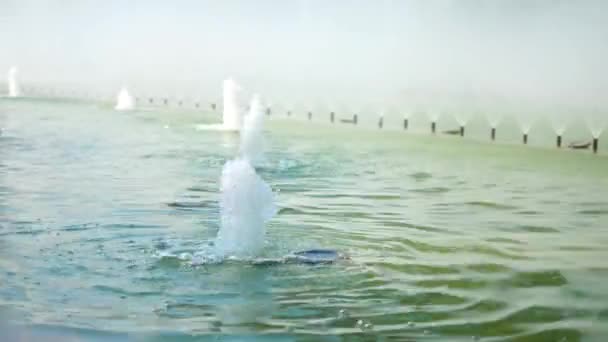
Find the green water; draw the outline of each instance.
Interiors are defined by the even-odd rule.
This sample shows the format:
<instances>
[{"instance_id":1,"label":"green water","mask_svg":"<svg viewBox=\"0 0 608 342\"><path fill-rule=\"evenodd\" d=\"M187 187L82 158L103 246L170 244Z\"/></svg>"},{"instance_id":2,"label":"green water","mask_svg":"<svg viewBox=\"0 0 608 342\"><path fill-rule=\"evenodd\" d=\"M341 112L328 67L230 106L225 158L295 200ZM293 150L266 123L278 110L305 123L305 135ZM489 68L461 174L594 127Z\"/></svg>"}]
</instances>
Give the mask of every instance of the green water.
<instances>
[{"instance_id":1,"label":"green water","mask_svg":"<svg viewBox=\"0 0 608 342\"><path fill-rule=\"evenodd\" d=\"M192 256L212 240L219 227L218 182L222 166L237 150L238 135L194 130L195 124L218 121L220 115L174 109L116 113L108 105L22 100L0 100L0 300L0 320L8 340L20 337L107 341L141 340L300 341L605 341L608 334L608 157L543 148L488 144L454 137L440 137L271 119L267 126L267 158L258 171L277 193L279 212L269 225L264 257L279 257L292 251L320 247L333 248L349 254L352 260L321 266L295 265L256 266L241 262L193 266Z\"/></svg>"}]
</instances>

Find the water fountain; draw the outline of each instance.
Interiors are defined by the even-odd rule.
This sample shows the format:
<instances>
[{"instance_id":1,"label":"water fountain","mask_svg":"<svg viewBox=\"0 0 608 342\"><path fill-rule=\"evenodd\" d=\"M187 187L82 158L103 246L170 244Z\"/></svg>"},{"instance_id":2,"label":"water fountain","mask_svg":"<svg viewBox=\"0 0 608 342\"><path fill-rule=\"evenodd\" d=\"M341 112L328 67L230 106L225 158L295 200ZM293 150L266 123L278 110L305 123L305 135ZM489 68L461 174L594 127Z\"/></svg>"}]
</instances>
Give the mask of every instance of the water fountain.
<instances>
[{"instance_id":1,"label":"water fountain","mask_svg":"<svg viewBox=\"0 0 608 342\"><path fill-rule=\"evenodd\" d=\"M431 123L431 133L434 134L436 133L437 123L437 122L441 115L439 111L435 110L432 111L428 110L427 109L426 113Z\"/></svg>"},{"instance_id":2,"label":"water fountain","mask_svg":"<svg viewBox=\"0 0 608 342\"><path fill-rule=\"evenodd\" d=\"M241 141L238 156L224 165L221 178L221 196L220 200L221 226L215 243L216 253L222 257L232 256L242 258L254 257L260 252L264 245L265 237L265 225L275 214L274 194L268 184L257 174L253 164L256 159L260 158L262 151L262 133L264 117L263 109L258 97L255 95L251 103L249 114L245 118L241 133Z\"/></svg>"},{"instance_id":3,"label":"water fountain","mask_svg":"<svg viewBox=\"0 0 608 342\"><path fill-rule=\"evenodd\" d=\"M11 67L8 72L8 96L11 97L17 97L21 96L21 90L17 79L18 69L15 67Z\"/></svg>"},{"instance_id":4,"label":"water fountain","mask_svg":"<svg viewBox=\"0 0 608 342\"><path fill-rule=\"evenodd\" d=\"M535 115L531 112L521 110L516 116L519 127L522 133L522 140L523 144L528 144L528 136L531 129L535 121Z\"/></svg>"},{"instance_id":5,"label":"water fountain","mask_svg":"<svg viewBox=\"0 0 608 342\"><path fill-rule=\"evenodd\" d=\"M568 126L571 117L569 113L568 109L557 108L554 110L548 110L547 114L551 123L551 125L556 135L556 147L561 149L562 145L562 138Z\"/></svg>"},{"instance_id":6,"label":"water fountain","mask_svg":"<svg viewBox=\"0 0 608 342\"><path fill-rule=\"evenodd\" d=\"M239 103L239 94L242 89L233 79L228 79L223 82L223 125L225 129L230 130L238 131L241 129L243 120Z\"/></svg>"},{"instance_id":7,"label":"water fountain","mask_svg":"<svg viewBox=\"0 0 608 342\"><path fill-rule=\"evenodd\" d=\"M594 110L589 110L585 116L585 122L593 138L592 143L593 152L596 153L598 152L599 144L599 138L602 134L608 120L606 115L600 108L595 108Z\"/></svg>"},{"instance_id":8,"label":"water fountain","mask_svg":"<svg viewBox=\"0 0 608 342\"><path fill-rule=\"evenodd\" d=\"M129 93L126 87L123 86L123 87L120 91L117 96L115 108L115 110L120 111L130 111L134 109L135 107L135 102L133 98Z\"/></svg>"},{"instance_id":9,"label":"water fountain","mask_svg":"<svg viewBox=\"0 0 608 342\"><path fill-rule=\"evenodd\" d=\"M466 125L470 119L472 113L468 110L460 108L457 108L453 115L455 119L459 125L459 135L464 138L465 129Z\"/></svg>"}]
</instances>

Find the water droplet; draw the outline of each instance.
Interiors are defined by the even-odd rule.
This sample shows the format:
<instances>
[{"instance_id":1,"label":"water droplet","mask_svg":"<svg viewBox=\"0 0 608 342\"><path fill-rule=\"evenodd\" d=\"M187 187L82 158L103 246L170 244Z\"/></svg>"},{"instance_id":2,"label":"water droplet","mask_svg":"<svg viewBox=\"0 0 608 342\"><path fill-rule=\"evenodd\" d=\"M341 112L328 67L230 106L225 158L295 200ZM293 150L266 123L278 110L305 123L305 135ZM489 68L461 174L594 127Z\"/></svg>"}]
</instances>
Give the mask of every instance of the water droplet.
<instances>
[{"instance_id":1,"label":"water droplet","mask_svg":"<svg viewBox=\"0 0 608 342\"><path fill-rule=\"evenodd\" d=\"M407 325L410 327L414 327L415 325L415 323L410 321L411 322L407 322Z\"/></svg>"},{"instance_id":2,"label":"water droplet","mask_svg":"<svg viewBox=\"0 0 608 342\"><path fill-rule=\"evenodd\" d=\"M356 323L356 327L357 327L361 328L364 324L363 320L358 320Z\"/></svg>"},{"instance_id":3,"label":"water droplet","mask_svg":"<svg viewBox=\"0 0 608 342\"><path fill-rule=\"evenodd\" d=\"M364 329L367 330L371 330L373 327L374 326L370 323L366 323L364 326Z\"/></svg>"}]
</instances>

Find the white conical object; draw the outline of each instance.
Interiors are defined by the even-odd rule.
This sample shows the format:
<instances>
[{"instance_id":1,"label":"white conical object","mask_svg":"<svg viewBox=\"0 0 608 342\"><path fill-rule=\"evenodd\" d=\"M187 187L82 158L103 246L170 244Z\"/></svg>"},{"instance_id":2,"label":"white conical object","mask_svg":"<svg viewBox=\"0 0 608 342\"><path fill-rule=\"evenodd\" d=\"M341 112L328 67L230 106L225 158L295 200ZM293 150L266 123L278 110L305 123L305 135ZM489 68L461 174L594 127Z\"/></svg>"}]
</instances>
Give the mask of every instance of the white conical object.
<instances>
[{"instance_id":1,"label":"white conical object","mask_svg":"<svg viewBox=\"0 0 608 342\"><path fill-rule=\"evenodd\" d=\"M17 97L21 96L21 93L17 78L18 69L16 67L12 67L9 69L8 76L8 96L11 97Z\"/></svg>"},{"instance_id":2,"label":"white conical object","mask_svg":"<svg viewBox=\"0 0 608 342\"><path fill-rule=\"evenodd\" d=\"M120 91L117 96L117 102L115 108L115 110L122 111L126 111L133 110L135 107L135 103L133 98L129 93L126 87L123 87Z\"/></svg>"},{"instance_id":3,"label":"white conical object","mask_svg":"<svg viewBox=\"0 0 608 342\"><path fill-rule=\"evenodd\" d=\"M276 213L276 207L274 201L274 193L268 184L257 174L252 162L262 154L262 139L264 115L259 98L254 95L249 113L245 118L241 135L240 152L236 159L227 162L224 166L221 178L220 210L221 218L221 226L215 244L218 254L223 257L253 257L259 254L264 247L266 224Z\"/></svg>"},{"instance_id":4,"label":"white conical object","mask_svg":"<svg viewBox=\"0 0 608 342\"><path fill-rule=\"evenodd\" d=\"M228 79L223 82L223 126L225 129L237 131L241 129L243 119L240 107L239 108L238 94L241 89L239 85L232 79Z\"/></svg>"}]
</instances>

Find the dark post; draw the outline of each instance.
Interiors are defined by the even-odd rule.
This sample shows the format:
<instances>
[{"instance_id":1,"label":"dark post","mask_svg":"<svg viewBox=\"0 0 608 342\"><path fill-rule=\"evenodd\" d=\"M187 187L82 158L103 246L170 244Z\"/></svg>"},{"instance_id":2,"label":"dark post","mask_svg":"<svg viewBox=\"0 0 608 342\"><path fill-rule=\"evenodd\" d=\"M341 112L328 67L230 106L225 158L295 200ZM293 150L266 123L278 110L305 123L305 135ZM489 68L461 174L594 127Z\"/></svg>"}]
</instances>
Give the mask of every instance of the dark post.
<instances>
[{"instance_id":1,"label":"dark post","mask_svg":"<svg viewBox=\"0 0 608 342\"><path fill-rule=\"evenodd\" d=\"M195 108L199 108L199 102L196 102L195 104Z\"/></svg>"},{"instance_id":2,"label":"dark post","mask_svg":"<svg viewBox=\"0 0 608 342\"><path fill-rule=\"evenodd\" d=\"M168 99L165 98L163 101L165 105L168 105Z\"/></svg>"},{"instance_id":3,"label":"dark post","mask_svg":"<svg viewBox=\"0 0 608 342\"><path fill-rule=\"evenodd\" d=\"M599 138L594 138L593 141L593 152L596 153L597 153L598 149L599 142Z\"/></svg>"},{"instance_id":4,"label":"dark post","mask_svg":"<svg viewBox=\"0 0 608 342\"><path fill-rule=\"evenodd\" d=\"M213 111L215 111L217 106L216 107L216 103L211 103L211 107Z\"/></svg>"},{"instance_id":5,"label":"dark post","mask_svg":"<svg viewBox=\"0 0 608 342\"><path fill-rule=\"evenodd\" d=\"M382 115L379 119L378 124L378 128L381 129L383 128L383 118Z\"/></svg>"},{"instance_id":6,"label":"dark post","mask_svg":"<svg viewBox=\"0 0 608 342\"><path fill-rule=\"evenodd\" d=\"M353 116L353 121L354 125L357 125L358 120L358 116L359 115L355 114Z\"/></svg>"},{"instance_id":7,"label":"dark post","mask_svg":"<svg viewBox=\"0 0 608 342\"><path fill-rule=\"evenodd\" d=\"M560 135L557 136L556 144L557 148L561 148L562 144L562 136Z\"/></svg>"},{"instance_id":8,"label":"dark post","mask_svg":"<svg viewBox=\"0 0 608 342\"><path fill-rule=\"evenodd\" d=\"M494 141L496 137L496 128L492 127L491 130L491 140Z\"/></svg>"},{"instance_id":9,"label":"dark post","mask_svg":"<svg viewBox=\"0 0 608 342\"><path fill-rule=\"evenodd\" d=\"M330 114L330 122L333 123L334 123L335 117L335 113L332 111Z\"/></svg>"},{"instance_id":10,"label":"dark post","mask_svg":"<svg viewBox=\"0 0 608 342\"><path fill-rule=\"evenodd\" d=\"M431 131L434 135L436 132L436 122L433 121L431 124Z\"/></svg>"},{"instance_id":11,"label":"dark post","mask_svg":"<svg viewBox=\"0 0 608 342\"><path fill-rule=\"evenodd\" d=\"M266 111L266 115L269 116L271 115L271 108L269 107L267 107Z\"/></svg>"},{"instance_id":12,"label":"dark post","mask_svg":"<svg viewBox=\"0 0 608 342\"><path fill-rule=\"evenodd\" d=\"M404 130L407 130L408 128L408 119L406 118L404 118L403 122L403 126Z\"/></svg>"},{"instance_id":13,"label":"dark post","mask_svg":"<svg viewBox=\"0 0 608 342\"><path fill-rule=\"evenodd\" d=\"M179 100L178 105L179 106L181 107L182 105L182 100Z\"/></svg>"},{"instance_id":14,"label":"dark post","mask_svg":"<svg viewBox=\"0 0 608 342\"><path fill-rule=\"evenodd\" d=\"M149 102L151 105L154 101L153 98L149 98Z\"/></svg>"},{"instance_id":15,"label":"dark post","mask_svg":"<svg viewBox=\"0 0 608 342\"><path fill-rule=\"evenodd\" d=\"M529 134L525 133L523 135L523 144L527 144L528 142L528 135Z\"/></svg>"},{"instance_id":16,"label":"dark post","mask_svg":"<svg viewBox=\"0 0 608 342\"><path fill-rule=\"evenodd\" d=\"M463 137L464 137L464 134L465 128L466 127L462 126L460 128L460 136Z\"/></svg>"},{"instance_id":17,"label":"dark post","mask_svg":"<svg viewBox=\"0 0 608 342\"><path fill-rule=\"evenodd\" d=\"M287 111L287 116L291 116L291 111Z\"/></svg>"},{"instance_id":18,"label":"dark post","mask_svg":"<svg viewBox=\"0 0 608 342\"><path fill-rule=\"evenodd\" d=\"M308 120L310 121L312 117L312 113L310 110L307 115L308 116Z\"/></svg>"}]
</instances>

